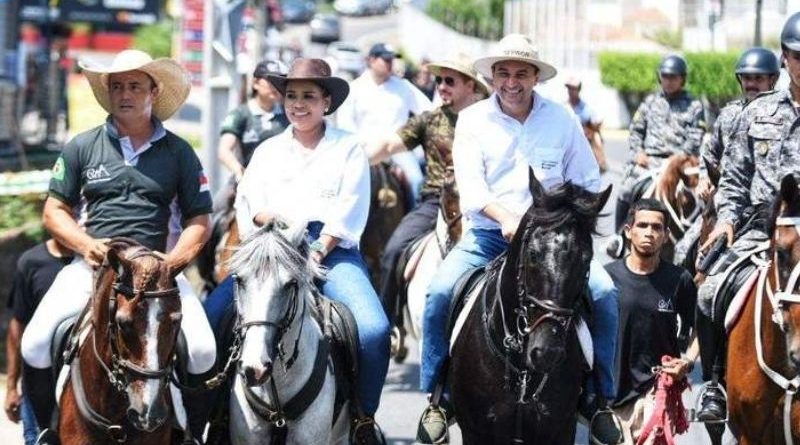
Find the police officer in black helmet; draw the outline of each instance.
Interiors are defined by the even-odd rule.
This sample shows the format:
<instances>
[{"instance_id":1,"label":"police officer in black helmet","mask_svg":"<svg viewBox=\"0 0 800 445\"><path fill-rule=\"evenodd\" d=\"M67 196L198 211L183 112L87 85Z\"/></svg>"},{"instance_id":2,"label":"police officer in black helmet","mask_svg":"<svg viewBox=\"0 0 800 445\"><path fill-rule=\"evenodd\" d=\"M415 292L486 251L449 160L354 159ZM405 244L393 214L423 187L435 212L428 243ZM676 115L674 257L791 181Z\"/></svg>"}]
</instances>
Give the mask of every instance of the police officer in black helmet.
<instances>
[{"instance_id":1,"label":"police officer in black helmet","mask_svg":"<svg viewBox=\"0 0 800 445\"><path fill-rule=\"evenodd\" d=\"M620 235L631 204L637 197L633 196L635 187L651 170L659 168L670 156L679 153L698 155L705 130L704 110L700 101L694 98L684 89L687 76L687 65L685 60L677 55L670 55L663 58L659 66L657 73L661 89L645 98L637 110L631 122L629 140L629 157L617 203L616 216L616 231ZM621 257L624 250L621 236L616 236L607 247L608 255L617 258Z\"/></svg>"},{"instance_id":2,"label":"police officer in black helmet","mask_svg":"<svg viewBox=\"0 0 800 445\"><path fill-rule=\"evenodd\" d=\"M751 216L771 207L779 190L782 177L789 173L800 174L800 155L796 148L800 142L796 104L800 98L800 12L788 18L781 34L782 58L791 82L788 90L775 90L759 94L746 105L738 116L728 144L724 148L720 181L715 200L718 216L718 223L700 250L704 252L720 237L725 237L730 254L749 258L757 247L769 239L764 222L760 218L746 225ZM704 378L712 377L712 382L703 393L702 406L697 415L700 421L720 421L726 417L726 400L720 388L724 374L725 334L721 329L708 328L716 290L723 282L724 272L714 270L699 288L697 324L702 361L714 364L710 370L704 366ZM769 67L768 79L773 87L776 79L775 61L762 49L742 56L739 78L746 96L750 96L747 74L756 74L757 70Z\"/></svg>"}]
</instances>

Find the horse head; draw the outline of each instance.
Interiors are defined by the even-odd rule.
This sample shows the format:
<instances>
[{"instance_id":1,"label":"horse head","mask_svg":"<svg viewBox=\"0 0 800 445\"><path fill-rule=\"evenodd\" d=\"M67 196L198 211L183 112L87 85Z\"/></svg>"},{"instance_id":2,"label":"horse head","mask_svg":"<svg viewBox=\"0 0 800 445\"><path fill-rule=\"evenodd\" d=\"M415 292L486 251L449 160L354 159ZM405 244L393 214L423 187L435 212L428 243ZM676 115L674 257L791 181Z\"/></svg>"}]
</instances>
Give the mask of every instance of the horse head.
<instances>
[{"instance_id":1,"label":"horse head","mask_svg":"<svg viewBox=\"0 0 800 445\"><path fill-rule=\"evenodd\" d=\"M570 324L574 322L575 313L580 297L586 292L589 267L593 254L592 239L597 217L610 195L611 187L599 193L593 193L571 183L567 183L546 192L530 170L529 175L529 187L534 201L524 215L510 247L509 260L516 257L516 270L506 274L504 289L510 282L515 288L515 294L519 299L516 310L516 326L519 333L527 336L525 349L526 363L528 367L547 371L565 359Z\"/></svg>"},{"instance_id":2,"label":"horse head","mask_svg":"<svg viewBox=\"0 0 800 445\"><path fill-rule=\"evenodd\" d=\"M782 179L780 193L773 210L772 223L768 231L772 240L773 260L772 269L774 273L772 286L777 290L774 295L777 303L773 317L785 335L787 356L790 366L800 373L800 304L800 291L798 287L800 275L800 191L796 180L793 175L789 174Z\"/></svg>"},{"instance_id":3,"label":"horse head","mask_svg":"<svg viewBox=\"0 0 800 445\"><path fill-rule=\"evenodd\" d=\"M113 279L108 298L100 300L103 314L95 312L96 320L105 320L111 357L111 367L117 374L116 387L125 394L128 400L127 417L133 427L146 432L151 432L163 425L170 417L170 402L167 395L168 379L173 370L175 348L182 318L181 303L175 281L178 271L169 268L162 256L129 239L117 238L111 241L107 255L107 280Z\"/></svg>"},{"instance_id":4,"label":"horse head","mask_svg":"<svg viewBox=\"0 0 800 445\"><path fill-rule=\"evenodd\" d=\"M656 198L660 200L673 210L673 220L670 225L674 233L683 233L685 226L695 217L702 207L700 200L694 193L694 188L699 184L699 169L700 161L697 156L684 153L674 154L669 158L657 180L656 193Z\"/></svg>"},{"instance_id":5,"label":"horse head","mask_svg":"<svg viewBox=\"0 0 800 445\"><path fill-rule=\"evenodd\" d=\"M245 239L231 258L230 267L236 278L236 303L239 319L237 335L242 336L242 344L239 371L248 386L260 386L271 377L275 362L282 359L284 367L288 369L297 353L298 328L301 324L312 294L315 279L322 275L321 267L309 258L305 223L290 225L278 220L264 226Z\"/></svg>"}]
</instances>

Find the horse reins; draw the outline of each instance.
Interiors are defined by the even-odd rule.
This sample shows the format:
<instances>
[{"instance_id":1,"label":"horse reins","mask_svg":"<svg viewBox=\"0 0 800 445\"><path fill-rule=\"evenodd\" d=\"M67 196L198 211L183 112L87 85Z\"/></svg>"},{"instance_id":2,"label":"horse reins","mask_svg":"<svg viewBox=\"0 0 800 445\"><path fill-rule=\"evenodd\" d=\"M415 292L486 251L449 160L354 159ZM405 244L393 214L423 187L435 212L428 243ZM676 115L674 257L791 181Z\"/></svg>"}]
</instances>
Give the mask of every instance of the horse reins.
<instances>
[{"instance_id":1,"label":"horse reins","mask_svg":"<svg viewBox=\"0 0 800 445\"><path fill-rule=\"evenodd\" d=\"M800 374L790 380L768 366L764 358L762 339L762 323L763 299L765 290L773 309L772 320L785 333L785 322L783 318L784 303L800 303L800 294L794 292L800 279L800 261L795 265L788 279L784 289L780 290L779 268L777 252L773 256L775 281L777 288L774 294L768 279L769 262L760 262L759 266L760 270L755 307L754 323L755 327L755 341L757 361L759 366L766 376L785 391L783 415L783 429L786 445L793 445L791 425L791 408L794 397L800 387ZM800 236L800 217L777 217L775 226L791 226L795 228ZM776 230L775 240L777 240L779 235Z\"/></svg>"}]
</instances>

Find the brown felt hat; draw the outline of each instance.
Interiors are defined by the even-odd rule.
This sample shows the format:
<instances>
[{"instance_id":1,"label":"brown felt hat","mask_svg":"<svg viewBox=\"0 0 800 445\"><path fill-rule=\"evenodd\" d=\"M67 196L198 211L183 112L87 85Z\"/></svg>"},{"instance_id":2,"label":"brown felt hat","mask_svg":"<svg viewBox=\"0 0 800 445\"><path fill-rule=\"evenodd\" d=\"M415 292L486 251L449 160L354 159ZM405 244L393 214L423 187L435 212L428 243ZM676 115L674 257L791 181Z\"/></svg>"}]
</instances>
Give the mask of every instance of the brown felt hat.
<instances>
[{"instance_id":1,"label":"brown felt hat","mask_svg":"<svg viewBox=\"0 0 800 445\"><path fill-rule=\"evenodd\" d=\"M349 85L344 79L337 77L331 75L331 69L327 62L321 59L311 58L298 58L293 63L286 76L280 76L271 74L267 76L267 80L283 95L285 95L288 82L294 80L304 80L314 82L330 94L331 100L331 104L325 115L332 114L345 100L349 92Z\"/></svg>"}]
</instances>

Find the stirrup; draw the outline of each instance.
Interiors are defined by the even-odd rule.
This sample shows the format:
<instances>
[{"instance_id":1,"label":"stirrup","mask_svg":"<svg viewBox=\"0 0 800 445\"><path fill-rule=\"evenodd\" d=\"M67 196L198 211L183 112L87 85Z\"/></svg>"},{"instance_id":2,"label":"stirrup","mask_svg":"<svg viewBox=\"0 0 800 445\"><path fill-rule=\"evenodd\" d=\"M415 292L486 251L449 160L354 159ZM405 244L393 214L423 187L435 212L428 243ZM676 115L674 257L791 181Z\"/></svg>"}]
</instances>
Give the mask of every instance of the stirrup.
<instances>
[{"instance_id":1,"label":"stirrup","mask_svg":"<svg viewBox=\"0 0 800 445\"><path fill-rule=\"evenodd\" d=\"M603 408L598 408L592 416L588 424L589 440L591 443L599 445L619 445L624 443L625 437L622 423L612 409L607 407ZM595 421L599 414L609 414L611 417L615 426L620 434L618 442L605 444L596 439L592 432Z\"/></svg>"},{"instance_id":2,"label":"stirrup","mask_svg":"<svg viewBox=\"0 0 800 445\"><path fill-rule=\"evenodd\" d=\"M723 385L709 381L704 383L698 392L693 405L689 412L687 417L689 421L694 423L715 424L723 424L727 423L729 419L728 396L726 391ZM724 419L713 421L703 421L697 418L697 414L702 410L703 400L711 389L712 388L717 389L723 394L725 405L725 412Z\"/></svg>"}]
</instances>

